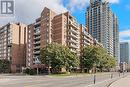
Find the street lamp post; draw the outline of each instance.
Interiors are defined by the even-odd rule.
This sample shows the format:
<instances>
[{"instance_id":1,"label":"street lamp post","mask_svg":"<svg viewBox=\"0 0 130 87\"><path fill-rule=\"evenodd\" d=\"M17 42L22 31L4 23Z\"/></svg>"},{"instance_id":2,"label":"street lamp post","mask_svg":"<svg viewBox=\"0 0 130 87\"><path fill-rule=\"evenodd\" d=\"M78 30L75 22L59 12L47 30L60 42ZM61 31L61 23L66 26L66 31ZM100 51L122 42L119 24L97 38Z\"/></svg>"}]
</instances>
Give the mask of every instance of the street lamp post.
<instances>
[{"instance_id":1,"label":"street lamp post","mask_svg":"<svg viewBox=\"0 0 130 87\"><path fill-rule=\"evenodd\" d=\"M46 56L48 60L48 75L51 73L50 68L50 58L47 56Z\"/></svg>"},{"instance_id":2,"label":"street lamp post","mask_svg":"<svg viewBox=\"0 0 130 87\"><path fill-rule=\"evenodd\" d=\"M37 63L37 76L39 73L39 64L41 64L41 63L38 58L37 56L35 63L36 65Z\"/></svg>"},{"instance_id":3,"label":"street lamp post","mask_svg":"<svg viewBox=\"0 0 130 87\"><path fill-rule=\"evenodd\" d=\"M39 64L37 64L37 76L39 73Z\"/></svg>"},{"instance_id":4,"label":"street lamp post","mask_svg":"<svg viewBox=\"0 0 130 87\"><path fill-rule=\"evenodd\" d=\"M50 75L50 59L48 62L48 75Z\"/></svg>"},{"instance_id":5,"label":"street lamp post","mask_svg":"<svg viewBox=\"0 0 130 87\"><path fill-rule=\"evenodd\" d=\"M94 74L94 85L96 82L96 74Z\"/></svg>"}]
</instances>

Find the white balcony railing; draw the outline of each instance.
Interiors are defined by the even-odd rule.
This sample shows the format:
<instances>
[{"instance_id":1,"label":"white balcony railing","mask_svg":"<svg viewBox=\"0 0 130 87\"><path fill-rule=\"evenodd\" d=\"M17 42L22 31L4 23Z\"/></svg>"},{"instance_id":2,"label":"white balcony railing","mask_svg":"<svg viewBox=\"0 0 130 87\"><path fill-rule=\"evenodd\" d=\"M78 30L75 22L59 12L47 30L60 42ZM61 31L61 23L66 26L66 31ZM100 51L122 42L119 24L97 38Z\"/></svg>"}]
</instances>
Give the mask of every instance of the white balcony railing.
<instances>
[{"instance_id":1,"label":"white balcony railing","mask_svg":"<svg viewBox=\"0 0 130 87\"><path fill-rule=\"evenodd\" d=\"M35 32L34 35L40 35L40 32Z\"/></svg>"},{"instance_id":2,"label":"white balcony railing","mask_svg":"<svg viewBox=\"0 0 130 87\"><path fill-rule=\"evenodd\" d=\"M71 32L75 33L77 36L79 34L78 30L73 29L72 27L71 30L70 28Z\"/></svg>"},{"instance_id":3,"label":"white balcony railing","mask_svg":"<svg viewBox=\"0 0 130 87\"><path fill-rule=\"evenodd\" d=\"M38 36L33 39L40 39L41 37L42 36Z\"/></svg>"},{"instance_id":4,"label":"white balcony railing","mask_svg":"<svg viewBox=\"0 0 130 87\"><path fill-rule=\"evenodd\" d=\"M40 41L36 41L38 42L34 42L34 44L40 44Z\"/></svg>"},{"instance_id":5,"label":"white balcony railing","mask_svg":"<svg viewBox=\"0 0 130 87\"><path fill-rule=\"evenodd\" d=\"M70 25L76 28L79 28L79 24L75 21L69 20L70 22L69 26Z\"/></svg>"},{"instance_id":6,"label":"white balcony railing","mask_svg":"<svg viewBox=\"0 0 130 87\"><path fill-rule=\"evenodd\" d=\"M78 41L77 39L75 40L71 38L69 41L73 43L76 43L77 45Z\"/></svg>"},{"instance_id":7,"label":"white balcony railing","mask_svg":"<svg viewBox=\"0 0 130 87\"><path fill-rule=\"evenodd\" d=\"M71 43L70 46L71 47L77 49L79 47L76 45Z\"/></svg>"},{"instance_id":8,"label":"white balcony railing","mask_svg":"<svg viewBox=\"0 0 130 87\"><path fill-rule=\"evenodd\" d=\"M76 39L78 39L78 36L76 35L71 32L70 35L71 36Z\"/></svg>"},{"instance_id":9,"label":"white balcony railing","mask_svg":"<svg viewBox=\"0 0 130 87\"><path fill-rule=\"evenodd\" d=\"M35 47L33 48L35 49L40 49L41 46L37 46Z\"/></svg>"},{"instance_id":10,"label":"white balcony railing","mask_svg":"<svg viewBox=\"0 0 130 87\"><path fill-rule=\"evenodd\" d=\"M36 54L40 54L40 53L39 49L38 51L35 51L32 53Z\"/></svg>"}]
</instances>

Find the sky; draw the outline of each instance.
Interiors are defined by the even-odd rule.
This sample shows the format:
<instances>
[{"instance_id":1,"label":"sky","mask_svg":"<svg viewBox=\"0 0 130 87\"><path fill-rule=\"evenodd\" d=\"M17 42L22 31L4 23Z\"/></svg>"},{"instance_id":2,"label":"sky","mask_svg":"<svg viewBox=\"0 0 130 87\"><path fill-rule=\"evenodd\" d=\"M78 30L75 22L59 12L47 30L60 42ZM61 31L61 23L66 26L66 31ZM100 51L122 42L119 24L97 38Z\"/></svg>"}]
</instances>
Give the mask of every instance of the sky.
<instances>
[{"instance_id":1,"label":"sky","mask_svg":"<svg viewBox=\"0 0 130 87\"><path fill-rule=\"evenodd\" d=\"M34 22L36 18L38 18L39 17L41 12L44 8L45 7L47 7L51 9L57 13L58 14L68 11L70 11L73 16L75 16L78 22L85 25L85 15L86 9L89 4L89 0L15 0L15 13L14 17L1 17L0 15L0 26L1 26L9 22L22 22L26 24L30 24ZM113 11L117 16L119 20L119 28L120 34L119 32L120 37L120 41L123 42L130 42L130 0L108 0Z\"/></svg>"}]
</instances>

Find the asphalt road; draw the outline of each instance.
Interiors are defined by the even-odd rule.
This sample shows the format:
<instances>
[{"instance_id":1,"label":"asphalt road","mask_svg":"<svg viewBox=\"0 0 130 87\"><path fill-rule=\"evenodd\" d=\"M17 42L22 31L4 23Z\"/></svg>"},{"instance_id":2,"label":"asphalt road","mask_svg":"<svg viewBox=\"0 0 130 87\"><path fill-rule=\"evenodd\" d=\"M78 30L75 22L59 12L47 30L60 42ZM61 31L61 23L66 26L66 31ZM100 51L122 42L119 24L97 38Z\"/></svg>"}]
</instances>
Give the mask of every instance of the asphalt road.
<instances>
[{"instance_id":1,"label":"asphalt road","mask_svg":"<svg viewBox=\"0 0 130 87\"><path fill-rule=\"evenodd\" d=\"M130 87L130 75L127 76L127 77L120 79L117 81L116 81L109 86L110 87Z\"/></svg>"},{"instance_id":2,"label":"asphalt road","mask_svg":"<svg viewBox=\"0 0 130 87\"><path fill-rule=\"evenodd\" d=\"M93 84L93 77L94 77L93 75L85 76L78 76L62 77L58 77L42 76L17 76L11 75L13 76L7 75L0 75L0 87L87 87L85 86ZM111 74L109 73L110 74L106 73L108 74L98 74L96 77L96 83L111 79ZM113 73L113 77L112 75L113 78L118 77L119 77L119 73Z\"/></svg>"}]
</instances>

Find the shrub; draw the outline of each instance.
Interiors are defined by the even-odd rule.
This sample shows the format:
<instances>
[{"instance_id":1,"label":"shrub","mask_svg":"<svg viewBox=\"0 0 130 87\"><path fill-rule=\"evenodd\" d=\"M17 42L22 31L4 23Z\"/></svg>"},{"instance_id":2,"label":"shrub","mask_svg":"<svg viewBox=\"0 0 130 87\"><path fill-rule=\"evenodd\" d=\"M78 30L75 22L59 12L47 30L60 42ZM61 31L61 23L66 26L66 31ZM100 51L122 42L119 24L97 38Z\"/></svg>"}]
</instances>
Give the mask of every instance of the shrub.
<instances>
[{"instance_id":1,"label":"shrub","mask_svg":"<svg viewBox=\"0 0 130 87\"><path fill-rule=\"evenodd\" d=\"M27 68L25 71L26 74L32 75L36 75L37 73L38 72L34 69Z\"/></svg>"}]
</instances>

